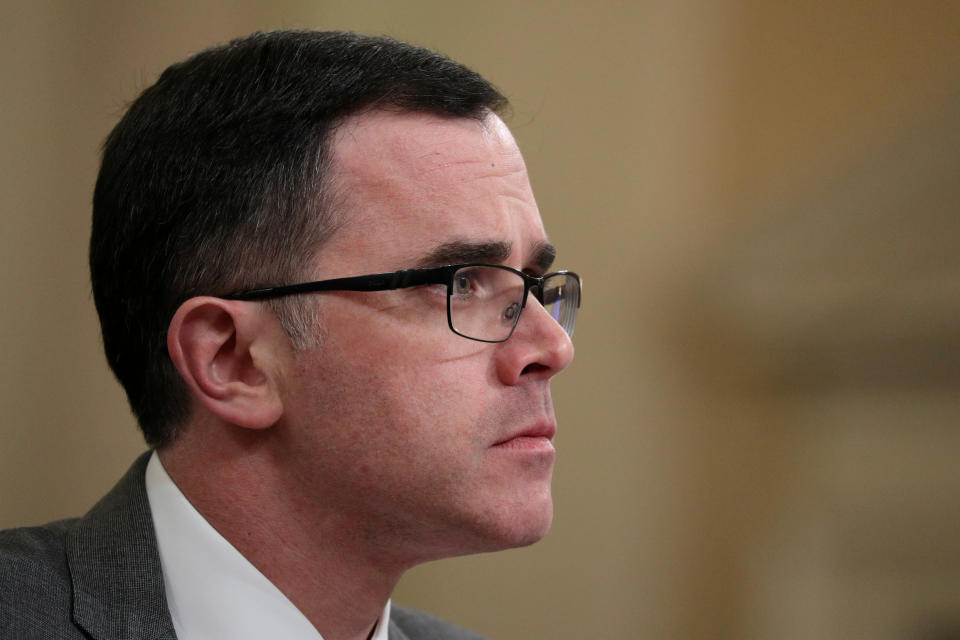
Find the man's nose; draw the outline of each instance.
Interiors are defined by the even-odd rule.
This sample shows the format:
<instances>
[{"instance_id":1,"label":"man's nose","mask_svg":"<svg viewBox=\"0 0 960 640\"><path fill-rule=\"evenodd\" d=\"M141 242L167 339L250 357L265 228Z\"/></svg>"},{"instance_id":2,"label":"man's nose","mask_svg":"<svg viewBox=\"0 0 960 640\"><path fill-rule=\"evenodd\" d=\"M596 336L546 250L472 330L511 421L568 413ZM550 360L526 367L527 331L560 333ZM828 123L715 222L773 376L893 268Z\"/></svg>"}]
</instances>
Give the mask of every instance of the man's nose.
<instances>
[{"instance_id":1,"label":"man's nose","mask_svg":"<svg viewBox=\"0 0 960 640\"><path fill-rule=\"evenodd\" d=\"M505 384L519 384L528 374L548 380L567 367L574 357L574 348L571 338L564 329L549 313L534 296L529 295L512 336L501 346L498 363L498 375Z\"/></svg>"}]
</instances>

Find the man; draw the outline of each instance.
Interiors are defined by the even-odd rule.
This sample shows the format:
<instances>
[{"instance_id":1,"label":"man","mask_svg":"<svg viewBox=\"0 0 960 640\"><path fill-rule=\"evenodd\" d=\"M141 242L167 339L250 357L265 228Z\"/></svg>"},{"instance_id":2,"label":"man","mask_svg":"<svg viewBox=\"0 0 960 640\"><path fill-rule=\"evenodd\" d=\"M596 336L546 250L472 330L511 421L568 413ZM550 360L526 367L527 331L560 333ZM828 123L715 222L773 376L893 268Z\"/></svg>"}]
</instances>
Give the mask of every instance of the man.
<instances>
[{"instance_id":1,"label":"man","mask_svg":"<svg viewBox=\"0 0 960 640\"><path fill-rule=\"evenodd\" d=\"M531 544L550 527L554 419L548 383L574 356L570 337L579 300L579 279L565 272L547 274L555 255L546 237L518 148L497 113L507 101L479 75L435 53L390 40L340 33L278 32L253 35L172 66L135 101L107 140L95 193L90 259L93 286L107 357L154 452L140 457L119 485L83 518L0 534L0 638L322 638L333 640L477 637L450 624L390 604L390 593L405 570L427 560Z\"/></svg>"}]
</instances>

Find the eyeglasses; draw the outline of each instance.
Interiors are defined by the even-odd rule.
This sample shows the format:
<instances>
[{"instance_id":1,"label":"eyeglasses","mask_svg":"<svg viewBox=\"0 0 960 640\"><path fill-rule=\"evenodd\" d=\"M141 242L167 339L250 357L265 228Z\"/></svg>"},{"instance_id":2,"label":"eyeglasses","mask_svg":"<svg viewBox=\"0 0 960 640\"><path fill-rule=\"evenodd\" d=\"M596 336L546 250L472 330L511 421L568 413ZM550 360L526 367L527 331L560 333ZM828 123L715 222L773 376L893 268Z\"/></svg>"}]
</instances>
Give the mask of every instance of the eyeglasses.
<instances>
[{"instance_id":1,"label":"eyeglasses","mask_svg":"<svg viewBox=\"0 0 960 640\"><path fill-rule=\"evenodd\" d=\"M577 273L560 271L541 276L533 276L503 265L472 263L341 278L290 285L244 290L222 297L234 300L259 300L305 293L329 291L382 291L434 284L446 286L446 294L448 325L454 333L473 340L492 343L504 342L512 335L530 292L569 336L573 335L577 312L580 305L581 282Z\"/></svg>"}]
</instances>

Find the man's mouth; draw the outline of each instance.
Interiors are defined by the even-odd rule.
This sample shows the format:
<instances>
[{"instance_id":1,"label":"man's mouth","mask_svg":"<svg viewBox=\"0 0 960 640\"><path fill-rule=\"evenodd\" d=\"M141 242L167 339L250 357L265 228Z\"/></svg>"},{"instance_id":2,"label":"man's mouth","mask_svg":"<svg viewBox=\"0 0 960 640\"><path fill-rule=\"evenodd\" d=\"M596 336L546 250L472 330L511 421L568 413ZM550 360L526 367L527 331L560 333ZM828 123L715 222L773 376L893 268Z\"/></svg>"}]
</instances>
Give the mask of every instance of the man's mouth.
<instances>
[{"instance_id":1,"label":"man's mouth","mask_svg":"<svg viewBox=\"0 0 960 640\"><path fill-rule=\"evenodd\" d=\"M554 449L552 441L556 433L556 424L551 421L542 421L534 424L524 429L515 432L492 445L499 448L524 450Z\"/></svg>"}]
</instances>

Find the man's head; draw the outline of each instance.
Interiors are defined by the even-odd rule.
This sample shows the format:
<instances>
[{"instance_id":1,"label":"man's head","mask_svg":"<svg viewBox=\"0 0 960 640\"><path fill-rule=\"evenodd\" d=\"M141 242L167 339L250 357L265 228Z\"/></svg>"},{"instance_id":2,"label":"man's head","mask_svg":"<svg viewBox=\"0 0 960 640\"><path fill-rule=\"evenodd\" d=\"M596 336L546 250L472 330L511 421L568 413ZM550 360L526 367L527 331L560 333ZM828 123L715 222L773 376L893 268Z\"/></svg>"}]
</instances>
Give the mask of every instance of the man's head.
<instances>
[{"instance_id":1,"label":"man's head","mask_svg":"<svg viewBox=\"0 0 960 640\"><path fill-rule=\"evenodd\" d=\"M548 383L574 356L560 297L578 296L577 280L559 276L562 288L541 286L553 259L519 149L495 110L505 104L501 95L476 75L443 57L395 42L340 34L287 33L255 36L173 67L139 99L108 141L96 196L91 264L108 357L147 433L175 466L181 451L191 460L179 472L202 474L219 464L231 485L256 493L294 530L354 536L406 567L432 558L527 544L544 535L551 521L554 418ZM485 296L485 281L470 270L451 280L384 288L381 277L375 290L334 290L269 300L247 299L242 290L420 269L467 263L493 264L483 271L532 293L497 307L489 320L494 333L514 325L512 334L487 335L485 321L456 328L473 300Z\"/></svg>"},{"instance_id":2,"label":"man's head","mask_svg":"<svg viewBox=\"0 0 960 640\"><path fill-rule=\"evenodd\" d=\"M178 306L190 297L295 280L309 267L310 258L341 220L329 179L330 138L347 116L374 109L427 113L456 118L480 119L504 107L507 100L479 75L436 53L389 39L334 32L278 32L257 34L203 52L166 70L132 105L106 141L95 193L90 258L93 289L108 361L123 386L148 442L156 447L169 443L189 413L188 392L166 353L166 329ZM309 305L293 299L274 304L284 326L298 344L309 343L312 320Z\"/></svg>"}]
</instances>

